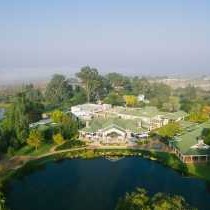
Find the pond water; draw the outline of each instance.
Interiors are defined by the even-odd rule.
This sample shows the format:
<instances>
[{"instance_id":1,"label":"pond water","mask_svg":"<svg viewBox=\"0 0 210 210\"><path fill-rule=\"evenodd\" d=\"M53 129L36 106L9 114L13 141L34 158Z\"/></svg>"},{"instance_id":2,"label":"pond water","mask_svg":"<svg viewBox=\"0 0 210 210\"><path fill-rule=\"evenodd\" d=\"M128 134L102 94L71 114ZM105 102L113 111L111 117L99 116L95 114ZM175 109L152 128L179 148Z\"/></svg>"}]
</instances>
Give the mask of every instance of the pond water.
<instances>
[{"instance_id":1,"label":"pond water","mask_svg":"<svg viewBox=\"0 0 210 210\"><path fill-rule=\"evenodd\" d=\"M181 195L192 205L202 210L210 210L210 192L208 192L208 187L204 181L193 178L182 177L179 173L156 162L136 157L122 159L116 162L112 162L106 159L102 158L87 160L76 159L72 160L66 160L59 162L50 162L42 169L25 176L18 180L11 181L7 197L8 203L11 210L114 210L119 197L123 196L127 192L134 191L136 187L141 187L147 189L151 195L158 192L162 192Z\"/></svg>"}]
</instances>

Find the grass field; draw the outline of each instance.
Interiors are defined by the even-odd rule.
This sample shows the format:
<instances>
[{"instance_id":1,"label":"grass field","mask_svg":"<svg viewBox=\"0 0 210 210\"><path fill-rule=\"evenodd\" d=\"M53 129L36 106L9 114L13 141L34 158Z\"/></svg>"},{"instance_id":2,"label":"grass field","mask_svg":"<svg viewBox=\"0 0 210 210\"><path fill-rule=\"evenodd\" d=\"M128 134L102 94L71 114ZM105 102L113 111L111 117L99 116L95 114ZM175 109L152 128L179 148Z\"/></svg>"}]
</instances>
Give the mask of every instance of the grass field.
<instances>
[{"instance_id":1,"label":"grass field","mask_svg":"<svg viewBox=\"0 0 210 210\"><path fill-rule=\"evenodd\" d=\"M204 179L208 181L210 181L210 163L204 163L202 164L188 164L187 167L188 169L188 173L193 175L199 178Z\"/></svg>"},{"instance_id":2,"label":"grass field","mask_svg":"<svg viewBox=\"0 0 210 210\"><path fill-rule=\"evenodd\" d=\"M32 147L27 145L28 146L25 146L16 152L15 155L20 155L20 156L24 155L37 156L50 152L48 151L55 145L51 144L43 144L41 147L36 150Z\"/></svg>"}]
</instances>

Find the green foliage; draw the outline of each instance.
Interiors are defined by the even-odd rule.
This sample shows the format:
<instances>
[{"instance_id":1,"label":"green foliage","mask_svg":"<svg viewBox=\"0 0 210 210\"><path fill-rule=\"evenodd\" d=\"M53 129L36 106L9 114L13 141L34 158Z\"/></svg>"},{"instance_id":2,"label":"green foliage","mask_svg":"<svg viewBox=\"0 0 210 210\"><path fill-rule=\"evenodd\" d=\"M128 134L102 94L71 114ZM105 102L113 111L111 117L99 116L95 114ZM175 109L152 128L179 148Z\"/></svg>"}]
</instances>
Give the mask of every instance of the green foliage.
<instances>
[{"instance_id":1,"label":"green foliage","mask_svg":"<svg viewBox=\"0 0 210 210\"><path fill-rule=\"evenodd\" d=\"M113 92L111 92L111 94L110 92L104 100L104 103L106 103L110 104L114 106L122 106L124 103L123 97L117 93Z\"/></svg>"},{"instance_id":2,"label":"green foliage","mask_svg":"<svg viewBox=\"0 0 210 210\"><path fill-rule=\"evenodd\" d=\"M190 85L186 87L179 90L181 99L183 100L192 101L196 100L197 96L197 92L198 92L196 88L193 86Z\"/></svg>"},{"instance_id":3,"label":"green foliage","mask_svg":"<svg viewBox=\"0 0 210 210\"><path fill-rule=\"evenodd\" d=\"M33 147L34 147L37 151L38 147L40 147L43 141L43 139L42 135L40 131L36 129L34 129L30 131L29 136L27 139L27 144Z\"/></svg>"},{"instance_id":4,"label":"green foliage","mask_svg":"<svg viewBox=\"0 0 210 210\"><path fill-rule=\"evenodd\" d=\"M181 128L179 124L180 123L170 123L158 129L157 130L157 134L162 137L165 138L171 138L175 136L177 134L181 132Z\"/></svg>"},{"instance_id":5,"label":"green foliage","mask_svg":"<svg viewBox=\"0 0 210 210\"><path fill-rule=\"evenodd\" d=\"M156 193L152 198L151 205L151 209L158 210L163 210L161 209L168 210L173 210L188 209L190 208L189 204L187 204L184 198L180 196L176 195L170 196L163 193ZM191 209L193 209L192 207Z\"/></svg>"},{"instance_id":6,"label":"green foliage","mask_svg":"<svg viewBox=\"0 0 210 210\"><path fill-rule=\"evenodd\" d=\"M200 111L198 112L191 112L188 117L188 120L192 122L198 123L202 123L208 120L209 119L209 115L206 114Z\"/></svg>"},{"instance_id":7,"label":"green foliage","mask_svg":"<svg viewBox=\"0 0 210 210\"><path fill-rule=\"evenodd\" d=\"M123 87L124 87L125 83L125 77L122 75L118 73L114 72L115 73L110 73L106 75L106 77L110 83L112 88Z\"/></svg>"},{"instance_id":8,"label":"green foliage","mask_svg":"<svg viewBox=\"0 0 210 210\"><path fill-rule=\"evenodd\" d=\"M138 103L137 97L133 95L126 95L122 98L124 98L126 105L126 106L133 107L137 105Z\"/></svg>"},{"instance_id":9,"label":"green foliage","mask_svg":"<svg viewBox=\"0 0 210 210\"><path fill-rule=\"evenodd\" d=\"M71 105L73 105L82 104L86 102L87 100L86 94L84 89L80 87L76 87L73 93L73 96L70 100Z\"/></svg>"},{"instance_id":10,"label":"green foliage","mask_svg":"<svg viewBox=\"0 0 210 210\"><path fill-rule=\"evenodd\" d=\"M0 151L6 152L7 149L10 148L8 152L11 153L11 151L20 148L23 144L24 146L29 130L29 123L35 122L41 119L41 112L42 114L44 108L41 102L42 96L40 92L31 85L27 85L29 86L24 86L21 91L17 95L12 98L12 104L8 107L6 112L5 117L1 124L0 139Z\"/></svg>"},{"instance_id":11,"label":"green foliage","mask_svg":"<svg viewBox=\"0 0 210 210\"><path fill-rule=\"evenodd\" d=\"M119 201L117 205L116 210L133 210L146 209L150 210L149 201L150 200L145 189L137 188L135 192L127 193L126 194L124 198L120 200Z\"/></svg>"},{"instance_id":12,"label":"green foliage","mask_svg":"<svg viewBox=\"0 0 210 210\"><path fill-rule=\"evenodd\" d=\"M55 144L60 145L64 143L65 141L63 137L60 133L53 135L53 140Z\"/></svg>"},{"instance_id":13,"label":"green foliage","mask_svg":"<svg viewBox=\"0 0 210 210\"><path fill-rule=\"evenodd\" d=\"M43 137L43 142L46 143L52 143L52 138L53 134L59 132L59 128L60 130L59 126L46 125L42 125L37 128L41 133Z\"/></svg>"},{"instance_id":14,"label":"green foliage","mask_svg":"<svg viewBox=\"0 0 210 210\"><path fill-rule=\"evenodd\" d=\"M151 88L151 84L149 82L146 78L141 78L139 79L138 77L134 77L131 84L132 86L132 90L133 94L137 96L137 95L142 94L146 96L147 97L149 97L150 92Z\"/></svg>"},{"instance_id":15,"label":"green foliage","mask_svg":"<svg viewBox=\"0 0 210 210\"><path fill-rule=\"evenodd\" d=\"M62 123L63 117L64 119L64 113L63 112L59 110L56 110L51 113L51 118L54 123Z\"/></svg>"},{"instance_id":16,"label":"green foliage","mask_svg":"<svg viewBox=\"0 0 210 210\"><path fill-rule=\"evenodd\" d=\"M90 66L84 66L86 67L82 67L80 71L76 74L77 76L82 82L86 92L87 97L87 101L90 102L92 100L94 101L98 96L99 98L99 92L98 92L102 86L102 78L99 74L97 69L89 67Z\"/></svg>"},{"instance_id":17,"label":"green foliage","mask_svg":"<svg viewBox=\"0 0 210 210\"><path fill-rule=\"evenodd\" d=\"M60 104L66 100L68 100L72 95L72 87L69 83L65 76L59 74L55 74L51 80L48 84L46 88L45 95L47 101L54 105L59 104Z\"/></svg>"},{"instance_id":18,"label":"green foliage","mask_svg":"<svg viewBox=\"0 0 210 210\"><path fill-rule=\"evenodd\" d=\"M60 133L63 135L64 139L70 139L76 137L78 134L78 122L69 114L65 114L62 112L58 110L55 110L51 115L52 118L54 122L58 123L58 125L60 128Z\"/></svg>"},{"instance_id":19,"label":"green foliage","mask_svg":"<svg viewBox=\"0 0 210 210\"><path fill-rule=\"evenodd\" d=\"M0 210L8 210L6 207L6 203L5 205L6 201L4 194L1 192L0 193Z\"/></svg>"},{"instance_id":20,"label":"green foliage","mask_svg":"<svg viewBox=\"0 0 210 210\"><path fill-rule=\"evenodd\" d=\"M180 196L174 195L173 196L162 193L158 193L151 197L150 197L145 189L137 188L136 191L130 193L126 193L125 197L124 198L119 200L117 205L116 210L138 210L142 209L147 210L172 210L189 209L193 209L185 200L184 198Z\"/></svg>"},{"instance_id":21,"label":"green foliage","mask_svg":"<svg viewBox=\"0 0 210 210\"><path fill-rule=\"evenodd\" d=\"M170 96L169 99L169 101L165 103L163 103L163 108L162 106L163 111L174 112L178 111L180 107L179 97L174 96Z\"/></svg>"},{"instance_id":22,"label":"green foliage","mask_svg":"<svg viewBox=\"0 0 210 210\"><path fill-rule=\"evenodd\" d=\"M202 132L202 137L204 141L204 143L210 145L210 129L208 128L204 128Z\"/></svg>"},{"instance_id":23,"label":"green foliage","mask_svg":"<svg viewBox=\"0 0 210 210\"><path fill-rule=\"evenodd\" d=\"M169 102L169 99L171 95L171 90L170 86L160 83L153 83L155 84L151 84L149 92L146 97L147 98L150 100L150 104L154 106L157 106L158 108L162 108L163 104Z\"/></svg>"},{"instance_id":24,"label":"green foliage","mask_svg":"<svg viewBox=\"0 0 210 210\"><path fill-rule=\"evenodd\" d=\"M68 140L63 144L57 147L56 150L56 151L61 150L74 148L79 147L85 146L85 143L79 140L77 140L71 139L73 140Z\"/></svg>"}]
</instances>

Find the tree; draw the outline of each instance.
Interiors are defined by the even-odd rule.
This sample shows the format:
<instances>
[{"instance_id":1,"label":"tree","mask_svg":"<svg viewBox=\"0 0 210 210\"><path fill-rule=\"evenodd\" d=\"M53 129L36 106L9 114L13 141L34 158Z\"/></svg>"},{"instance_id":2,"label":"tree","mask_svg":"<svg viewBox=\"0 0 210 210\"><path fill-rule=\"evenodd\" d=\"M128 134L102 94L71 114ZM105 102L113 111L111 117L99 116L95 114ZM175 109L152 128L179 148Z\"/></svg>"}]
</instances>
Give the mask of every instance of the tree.
<instances>
[{"instance_id":1,"label":"tree","mask_svg":"<svg viewBox=\"0 0 210 210\"><path fill-rule=\"evenodd\" d=\"M36 151L40 146L43 140L43 139L42 135L40 131L36 129L34 129L30 131L29 136L27 139L27 144L35 148Z\"/></svg>"},{"instance_id":2,"label":"tree","mask_svg":"<svg viewBox=\"0 0 210 210\"><path fill-rule=\"evenodd\" d=\"M204 128L202 132L202 135L201 135L203 139L205 144L210 145L210 128Z\"/></svg>"},{"instance_id":3,"label":"tree","mask_svg":"<svg viewBox=\"0 0 210 210\"><path fill-rule=\"evenodd\" d=\"M22 92L25 92L26 96L26 97L29 101L40 102L43 100L43 96L40 90L35 88L33 84L29 84L29 85L24 86Z\"/></svg>"},{"instance_id":4,"label":"tree","mask_svg":"<svg viewBox=\"0 0 210 210\"><path fill-rule=\"evenodd\" d=\"M78 122L70 114L66 114L58 110L55 110L51 115L53 122L57 123L60 129L61 134L62 134L65 139L71 139L77 136L78 132Z\"/></svg>"},{"instance_id":5,"label":"tree","mask_svg":"<svg viewBox=\"0 0 210 210\"><path fill-rule=\"evenodd\" d=\"M202 108L202 113L210 117L210 106L207 105Z\"/></svg>"},{"instance_id":6,"label":"tree","mask_svg":"<svg viewBox=\"0 0 210 210\"><path fill-rule=\"evenodd\" d=\"M208 120L209 119L209 115L205 113L204 113L201 111L197 112L191 112L188 117L188 120L192 122L198 123L202 123Z\"/></svg>"},{"instance_id":7,"label":"tree","mask_svg":"<svg viewBox=\"0 0 210 210\"><path fill-rule=\"evenodd\" d=\"M64 113L63 112L59 110L56 110L51 113L51 118L54 123L61 123L64 116Z\"/></svg>"},{"instance_id":8,"label":"tree","mask_svg":"<svg viewBox=\"0 0 210 210\"><path fill-rule=\"evenodd\" d=\"M82 104L86 102L87 100L86 94L84 89L81 87L77 86L74 91L73 94L73 96L70 100L71 104L74 105Z\"/></svg>"},{"instance_id":9,"label":"tree","mask_svg":"<svg viewBox=\"0 0 210 210\"><path fill-rule=\"evenodd\" d=\"M42 100L34 93L39 90L34 89L32 85L28 86L24 86L21 90L21 92L19 92L14 96L11 98L12 103L7 109L5 115L5 116L1 123L1 137L0 150L4 152L6 152L9 147L10 151L18 149L23 145L24 145L28 136L29 132L29 124L37 121L42 118L41 117L44 108L40 100Z\"/></svg>"},{"instance_id":10,"label":"tree","mask_svg":"<svg viewBox=\"0 0 210 210\"><path fill-rule=\"evenodd\" d=\"M169 100L167 103L163 103L163 105L162 109L165 111L171 112L175 112L179 110L180 106L179 99L180 98L175 96L171 96L170 95Z\"/></svg>"},{"instance_id":11,"label":"tree","mask_svg":"<svg viewBox=\"0 0 210 210\"><path fill-rule=\"evenodd\" d=\"M73 139L77 137L78 135L78 123L72 116L72 115L67 114L62 118L61 127L61 132L64 138L67 139Z\"/></svg>"},{"instance_id":12,"label":"tree","mask_svg":"<svg viewBox=\"0 0 210 210\"><path fill-rule=\"evenodd\" d=\"M113 92L111 92L111 94L110 92L104 100L104 103L110 104L114 106L120 106L124 104L124 101L122 96L117 93Z\"/></svg>"},{"instance_id":13,"label":"tree","mask_svg":"<svg viewBox=\"0 0 210 210\"><path fill-rule=\"evenodd\" d=\"M175 123L170 123L158 129L157 130L157 134L162 137L165 138L171 138L175 136L177 134L181 132L181 128L179 124L180 123L173 122Z\"/></svg>"},{"instance_id":14,"label":"tree","mask_svg":"<svg viewBox=\"0 0 210 210\"><path fill-rule=\"evenodd\" d=\"M116 210L138 210L143 209L148 210L150 209L149 204L149 198L145 189L137 188L135 192L127 193L126 194L124 198L119 200L117 205Z\"/></svg>"},{"instance_id":15,"label":"tree","mask_svg":"<svg viewBox=\"0 0 210 210\"><path fill-rule=\"evenodd\" d=\"M196 100L197 96L197 91L196 87L192 86L193 85L188 85L188 86L180 90L182 91L180 91L181 93L180 97L183 99L187 100L192 101Z\"/></svg>"},{"instance_id":16,"label":"tree","mask_svg":"<svg viewBox=\"0 0 210 210\"><path fill-rule=\"evenodd\" d=\"M139 209L148 210L171 210L190 209L195 209L190 206L185 200L183 197L175 195L172 196L167 194L162 193L158 193L151 197L150 197L145 189L137 188L136 191L130 193L126 193L125 197L124 198L119 200L116 207L116 210L141 210Z\"/></svg>"},{"instance_id":17,"label":"tree","mask_svg":"<svg viewBox=\"0 0 210 210\"><path fill-rule=\"evenodd\" d=\"M6 206L5 203L6 205L6 200L4 195L0 190L0 210L7 210Z\"/></svg>"},{"instance_id":18,"label":"tree","mask_svg":"<svg viewBox=\"0 0 210 210\"><path fill-rule=\"evenodd\" d=\"M65 76L59 74L55 74L51 80L47 85L46 89L45 94L46 99L51 103L55 105L58 104L59 104L69 99L72 95L72 87L69 83L69 82L65 77Z\"/></svg>"},{"instance_id":19,"label":"tree","mask_svg":"<svg viewBox=\"0 0 210 210\"><path fill-rule=\"evenodd\" d=\"M82 67L79 73L76 74L76 75L82 82L84 88L86 92L87 97L87 101L89 102L93 99L94 101L94 95L96 90L100 87L102 83L102 79L98 72L98 70L94 68L88 67L90 66L84 66L86 67ZM96 95L95 97L97 97Z\"/></svg>"},{"instance_id":20,"label":"tree","mask_svg":"<svg viewBox=\"0 0 210 210\"><path fill-rule=\"evenodd\" d=\"M133 107L137 105L138 101L136 96L132 95L126 95L122 98L124 98L126 105L126 106L131 107Z\"/></svg>"},{"instance_id":21,"label":"tree","mask_svg":"<svg viewBox=\"0 0 210 210\"><path fill-rule=\"evenodd\" d=\"M180 196L176 195L171 196L163 193L157 193L152 197L151 204L152 209L157 210L163 210L161 209L167 210L171 210L190 209L195 209L191 207L187 204L184 198Z\"/></svg>"},{"instance_id":22,"label":"tree","mask_svg":"<svg viewBox=\"0 0 210 210\"><path fill-rule=\"evenodd\" d=\"M63 137L60 133L53 135L53 140L55 144L60 145L64 143L65 141Z\"/></svg>"},{"instance_id":23,"label":"tree","mask_svg":"<svg viewBox=\"0 0 210 210\"><path fill-rule=\"evenodd\" d=\"M138 77L134 77L132 81L132 86L133 94L137 96L137 95L142 94L146 96L148 98L150 93L151 87L151 86L149 82L146 78L143 77L139 79Z\"/></svg>"},{"instance_id":24,"label":"tree","mask_svg":"<svg viewBox=\"0 0 210 210\"><path fill-rule=\"evenodd\" d=\"M150 100L151 105L157 106L158 108L162 108L163 104L169 102L169 98L171 95L171 90L170 86L160 83L155 83L150 85L150 89L147 94L146 97L147 98Z\"/></svg>"},{"instance_id":25,"label":"tree","mask_svg":"<svg viewBox=\"0 0 210 210\"><path fill-rule=\"evenodd\" d=\"M110 73L106 75L106 77L110 83L112 87L112 88L116 89L117 88L124 88L126 81L124 76L118 73L117 73L113 72L115 73Z\"/></svg>"}]
</instances>

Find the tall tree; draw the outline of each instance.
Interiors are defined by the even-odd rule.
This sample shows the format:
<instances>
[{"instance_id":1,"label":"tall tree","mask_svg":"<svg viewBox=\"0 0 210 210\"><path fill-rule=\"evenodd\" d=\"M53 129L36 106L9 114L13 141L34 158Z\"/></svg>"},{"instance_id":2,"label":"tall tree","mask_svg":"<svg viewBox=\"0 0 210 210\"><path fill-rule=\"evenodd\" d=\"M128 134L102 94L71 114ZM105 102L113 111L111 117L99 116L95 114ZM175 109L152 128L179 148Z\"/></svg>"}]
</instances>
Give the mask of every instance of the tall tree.
<instances>
[{"instance_id":1,"label":"tall tree","mask_svg":"<svg viewBox=\"0 0 210 210\"><path fill-rule=\"evenodd\" d=\"M174 112L178 111L180 107L179 98L180 97L174 96L170 96L169 98L169 102L165 103L163 103L163 110L165 111Z\"/></svg>"},{"instance_id":2,"label":"tall tree","mask_svg":"<svg viewBox=\"0 0 210 210\"><path fill-rule=\"evenodd\" d=\"M18 149L21 145L25 144L26 139L28 135L29 129L29 123L35 122L41 118L41 114L43 110L43 105L34 98L34 102L30 96L28 95L29 91L24 88L24 89L13 98L13 102L11 106L8 108L4 118L1 124L1 147L4 152L8 147L10 147L14 149Z\"/></svg>"},{"instance_id":3,"label":"tall tree","mask_svg":"<svg viewBox=\"0 0 210 210\"><path fill-rule=\"evenodd\" d=\"M51 80L48 84L46 88L46 90L45 94L46 98L50 103L55 104L59 104L69 99L72 95L72 87L69 83L65 76L59 74L55 74Z\"/></svg>"},{"instance_id":4,"label":"tall tree","mask_svg":"<svg viewBox=\"0 0 210 210\"><path fill-rule=\"evenodd\" d=\"M112 87L116 89L117 88L121 87L124 88L125 82L125 77L121 74L113 72L114 73L110 73L106 75L106 77L110 82Z\"/></svg>"},{"instance_id":5,"label":"tall tree","mask_svg":"<svg viewBox=\"0 0 210 210\"><path fill-rule=\"evenodd\" d=\"M29 136L27 139L27 144L33 147L37 150L40 146L43 140L43 139L42 135L40 131L36 129L34 129L30 131Z\"/></svg>"},{"instance_id":6,"label":"tall tree","mask_svg":"<svg viewBox=\"0 0 210 210\"><path fill-rule=\"evenodd\" d=\"M76 74L76 75L81 81L86 92L87 97L87 101L90 102L92 98L93 99L95 98L93 97L96 90L101 86L102 80L101 76L99 74L97 69L89 67L90 66L84 66L86 67L82 67L79 73ZM95 97L97 97L96 95Z\"/></svg>"},{"instance_id":7,"label":"tall tree","mask_svg":"<svg viewBox=\"0 0 210 210\"><path fill-rule=\"evenodd\" d=\"M110 104L114 106L120 106L124 105L124 103L123 96L119 95L119 94L114 92L110 92L107 96L103 101L106 103Z\"/></svg>"},{"instance_id":8,"label":"tall tree","mask_svg":"<svg viewBox=\"0 0 210 210\"><path fill-rule=\"evenodd\" d=\"M151 86L149 82L146 78L143 77L139 79L138 77L134 77L132 81L132 89L134 94L137 95L142 94L146 96L146 98L148 98L150 93Z\"/></svg>"},{"instance_id":9,"label":"tall tree","mask_svg":"<svg viewBox=\"0 0 210 210\"><path fill-rule=\"evenodd\" d=\"M160 83L154 83L153 85L152 83L148 94L147 97L150 101L152 105L154 105L158 107L158 108L162 108L163 104L169 102L169 98L171 94L171 88L167 85Z\"/></svg>"}]
</instances>

